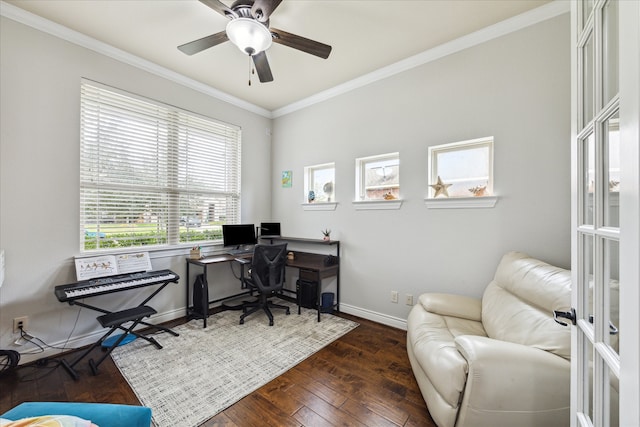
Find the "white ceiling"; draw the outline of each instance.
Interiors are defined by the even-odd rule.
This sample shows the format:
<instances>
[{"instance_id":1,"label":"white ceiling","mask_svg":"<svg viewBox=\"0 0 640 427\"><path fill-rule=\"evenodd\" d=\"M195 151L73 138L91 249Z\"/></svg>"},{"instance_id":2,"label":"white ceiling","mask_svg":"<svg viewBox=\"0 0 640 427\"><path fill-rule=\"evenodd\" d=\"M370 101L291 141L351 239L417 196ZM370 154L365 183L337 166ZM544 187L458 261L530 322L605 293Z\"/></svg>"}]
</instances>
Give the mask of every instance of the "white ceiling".
<instances>
[{"instance_id":1,"label":"white ceiling","mask_svg":"<svg viewBox=\"0 0 640 427\"><path fill-rule=\"evenodd\" d=\"M228 19L196 0L7 0L8 3L233 96L269 111L273 111L468 34L545 4L548 0L284 0L271 16L270 26L330 45L334 48L326 60L274 43L267 53L274 78L272 83L260 83L254 75L252 86L248 85L250 60L229 41L189 57L178 50L178 45L224 30ZM230 6L231 0L222 0Z\"/></svg>"}]
</instances>

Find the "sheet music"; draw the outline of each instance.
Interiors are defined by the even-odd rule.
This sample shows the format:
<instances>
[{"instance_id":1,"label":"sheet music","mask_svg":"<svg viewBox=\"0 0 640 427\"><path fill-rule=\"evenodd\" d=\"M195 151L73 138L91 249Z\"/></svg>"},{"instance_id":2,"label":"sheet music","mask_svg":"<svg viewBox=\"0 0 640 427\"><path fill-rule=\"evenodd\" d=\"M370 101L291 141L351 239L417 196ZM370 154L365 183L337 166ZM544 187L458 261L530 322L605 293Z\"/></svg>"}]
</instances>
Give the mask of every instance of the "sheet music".
<instances>
[{"instance_id":1,"label":"sheet music","mask_svg":"<svg viewBox=\"0 0 640 427\"><path fill-rule=\"evenodd\" d=\"M152 270L151 264L148 252L114 255L103 255L99 256L75 259L76 275L78 281L86 280L98 277L104 277L118 274L122 274Z\"/></svg>"},{"instance_id":2,"label":"sheet music","mask_svg":"<svg viewBox=\"0 0 640 427\"><path fill-rule=\"evenodd\" d=\"M125 254L119 255L118 254L116 258L118 270L118 274L132 273L133 272L148 271L152 270L151 264L148 252L141 252L139 253Z\"/></svg>"}]
</instances>

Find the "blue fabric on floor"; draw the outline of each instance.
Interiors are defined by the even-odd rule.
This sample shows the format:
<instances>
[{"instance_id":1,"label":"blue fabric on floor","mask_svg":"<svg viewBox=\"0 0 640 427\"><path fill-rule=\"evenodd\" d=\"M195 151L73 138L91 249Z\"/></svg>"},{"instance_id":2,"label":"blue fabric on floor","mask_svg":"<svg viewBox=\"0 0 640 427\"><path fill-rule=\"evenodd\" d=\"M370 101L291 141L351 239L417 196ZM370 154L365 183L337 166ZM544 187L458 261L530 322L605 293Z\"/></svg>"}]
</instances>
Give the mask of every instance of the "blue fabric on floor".
<instances>
[{"instance_id":1,"label":"blue fabric on floor","mask_svg":"<svg viewBox=\"0 0 640 427\"><path fill-rule=\"evenodd\" d=\"M20 419L39 416L50 415L72 415L87 420L89 420L101 427L150 427L151 423L151 408L140 406L101 403L57 402L25 402L4 413L0 417L15 421Z\"/></svg>"}]
</instances>

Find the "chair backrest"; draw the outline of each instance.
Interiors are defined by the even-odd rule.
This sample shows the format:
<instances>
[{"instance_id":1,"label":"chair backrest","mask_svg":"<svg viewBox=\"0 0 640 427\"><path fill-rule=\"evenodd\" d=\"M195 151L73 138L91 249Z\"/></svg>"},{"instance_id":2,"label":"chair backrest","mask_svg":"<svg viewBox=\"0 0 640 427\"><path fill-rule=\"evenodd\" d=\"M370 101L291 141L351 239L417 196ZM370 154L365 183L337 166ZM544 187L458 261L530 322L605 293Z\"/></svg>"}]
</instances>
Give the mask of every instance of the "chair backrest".
<instances>
[{"instance_id":1,"label":"chair backrest","mask_svg":"<svg viewBox=\"0 0 640 427\"><path fill-rule=\"evenodd\" d=\"M554 353L568 360L571 354L571 328L559 325L553 319L553 310L568 311L571 305L571 271L551 265L518 252L511 252L504 255L496 271L494 279L485 290L482 300L482 322L488 337L530 346Z\"/></svg>"},{"instance_id":2,"label":"chair backrest","mask_svg":"<svg viewBox=\"0 0 640 427\"><path fill-rule=\"evenodd\" d=\"M255 245L252 259L251 274L252 280L261 292L278 290L282 288L284 284L287 249L287 243L273 245L261 244Z\"/></svg>"}]
</instances>

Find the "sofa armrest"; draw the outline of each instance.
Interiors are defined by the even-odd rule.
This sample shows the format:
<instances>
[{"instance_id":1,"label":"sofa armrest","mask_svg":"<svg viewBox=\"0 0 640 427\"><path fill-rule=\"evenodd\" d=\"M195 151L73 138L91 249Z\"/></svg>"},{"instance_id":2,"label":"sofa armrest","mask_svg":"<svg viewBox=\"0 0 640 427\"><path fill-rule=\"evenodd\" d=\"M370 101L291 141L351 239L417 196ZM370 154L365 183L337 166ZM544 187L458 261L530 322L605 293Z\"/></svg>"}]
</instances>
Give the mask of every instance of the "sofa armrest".
<instances>
[{"instance_id":1,"label":"sofa armrest","mask_svg":"<svg viewBox=\"0 0 640 427\"><path fill-rule=\"evenodd\" d=\"M474 425L474 417L492 412L498 418L501 414L514 413L543 414L568 413L570 404L570 362L552 353L539 349L519 344L479 336L466 335L455 338L455 343L458 350L467 361L469 370L460 416L467 417L466 422L462 422L458 425Z\"/></svg>"},{"instance_id":2,"label":"sofa armrest","mask_svg":"<svg viewBox=\"0 0 640 427\"><path fill-rule=\"evenodd\" d=\"M476 298L452 294L426 293L419 296L419 302L425 310L432 313L441 315L461 318L481 322L481 300Z\"/></svg>"}]
</instances>

